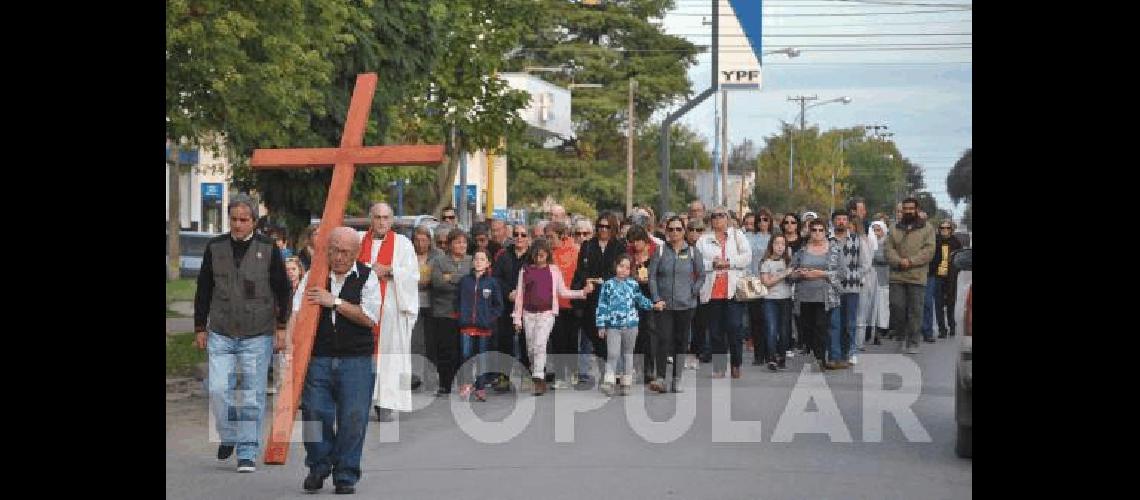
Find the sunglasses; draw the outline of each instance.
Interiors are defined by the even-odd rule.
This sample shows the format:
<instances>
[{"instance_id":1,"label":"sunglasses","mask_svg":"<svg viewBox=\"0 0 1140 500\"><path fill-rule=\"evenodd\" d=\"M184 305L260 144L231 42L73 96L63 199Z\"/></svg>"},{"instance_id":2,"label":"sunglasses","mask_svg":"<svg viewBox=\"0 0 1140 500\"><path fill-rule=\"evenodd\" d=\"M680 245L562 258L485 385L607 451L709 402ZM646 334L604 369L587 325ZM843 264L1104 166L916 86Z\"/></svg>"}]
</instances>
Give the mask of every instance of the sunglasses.
<instances>
[{"instance_id":1,"label":"sunglasses","mask_svg":"<svg viewBox=\"0 0 1140 500\"><path fill-rule=\"evenodd\" d=\"M952 230L952 228L950 227L940 227L941 230Z\"/></svg>"},{"instance_id":2,"label":"sunglasses","mask_svg":"<svg viewBox=\"0 0 1140 500\"><path fill-rule=\"evenodd\" d=\"M798 224L798 222L794 220L788 220L784 221L784 224L789 224L793 225Z\"/></svg>"},{"instance_id":3,"label":"sunglasses","mask_svg":"<svg viewBox=\"0 0 1140 500\"><path fill-rule=\"evenodd\" d=\"M810 229L810 232L814 233L818 232L821 233L826 232L826 230L822 228L812 228L814 229Z\"/></svg>"},{"instance_id":4,"label":"sunglasses","mask_svg":"<svg viewBox=\"0 0 1140 500\"><path fill-rule=\"evenodd\" d=\"M517 232L513 233L514 237L528 237L528 234L524 232Z\"/></svg>"},{"instance_id":5,"label":"sunglasses","mask_svg":"<svg viewBox=\"0 0 1140 500\"><path fill-rule=\"evenodd\" d=\"M765 221L765 222L769 221L769 218L765 217L760 217L759 220L761 221Z\"/></svg>"},{"instance_id":6,"label":"sunglasses","mask_svg":"<svg viewBox=\"0 0 1140 500\"><path fill-rule=\"evenodd\" d=\"M610 227L609 225L598 225L597 228L599 230L603 230L603 229L607 230L611 228Z\"/></svg>"},{"instance_id":7,"label":"sunglasses","mask_svg":"<svg viewBox=\"0 0 1140 500\"><path fill-rule=\"evenodd\" d=\"M681 232L685 230L686 229L682 227L678 227L672 226L674 227L668 227L667 230L673 232Z\"/></svg>"},{"instance_id":8,"label":"sunglasses","mask_svg":"<svg viewBox=\"0 0 1140 500\"><path fill-rule=\"evenodd\" d=\"M591 233L587 231L579 231L581 232L576 232L576 235L579 236L589 236Z\"/></svg>"}]
</instances>

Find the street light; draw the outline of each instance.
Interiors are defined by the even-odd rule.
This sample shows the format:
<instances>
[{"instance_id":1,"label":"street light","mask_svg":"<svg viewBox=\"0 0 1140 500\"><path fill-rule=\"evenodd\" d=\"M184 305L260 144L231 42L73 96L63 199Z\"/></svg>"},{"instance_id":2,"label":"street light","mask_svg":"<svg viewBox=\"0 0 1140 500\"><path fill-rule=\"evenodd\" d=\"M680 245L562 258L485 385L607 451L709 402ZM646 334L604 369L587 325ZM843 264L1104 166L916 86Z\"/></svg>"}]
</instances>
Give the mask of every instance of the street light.
<instances>
[{"instance_id":1,"label":"street light","mask_svg":"<svg viewBox=\"0 0 1140 500\"><path fill-rule=\"evenodd\" d=\"M786 47L788 48L776 49L777 50L764 51L762 55L779 54L784 54L790 58L798 57L801 52L798 48L792 47Z\"/></svg>"},{"instance_id":2,"label":"street light","mask_svg":"<svg viewBox=\"0 0 1140 500\"><path fill-rule=\"evenodd\" d=\"M788 97L788 101L799 101L801 106L801 110L799 114L801 133L805 128L806 109L835 102L839 102L845 105L852 101L851 97L845 96L816 103L810 106L806 106L806 101L818 99L818 96L802 96ZM793 177L794 173L793 169L794 163L794 134L790 136L789 161L789 191L793 191Z\"/></svg>"}]
</instances>

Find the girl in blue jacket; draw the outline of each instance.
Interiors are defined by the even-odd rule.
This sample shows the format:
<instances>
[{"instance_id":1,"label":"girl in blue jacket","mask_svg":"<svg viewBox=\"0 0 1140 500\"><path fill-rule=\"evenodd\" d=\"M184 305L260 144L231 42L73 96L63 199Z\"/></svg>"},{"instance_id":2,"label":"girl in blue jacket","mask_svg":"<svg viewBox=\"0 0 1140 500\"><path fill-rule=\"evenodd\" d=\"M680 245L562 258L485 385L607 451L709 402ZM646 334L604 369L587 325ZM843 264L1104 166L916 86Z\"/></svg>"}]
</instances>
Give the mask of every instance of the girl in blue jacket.
<instances>
[{"instance_id":1,"label":"girl in blue jacket","mask_svg":"<svg viewBox=\"0 0 1140 500\"><path fill-rule=\"evenodd\" d=\"M485 357L479 355L488 352L492 333L498 319L504 311L504 305L501 284L489 273L490 261L486 251L477 250L472 259L472 272L461 279L458 289L458 323L460 331L460 346L463 363L459 372L461 383L459 397L466 400L472 392L470 369L466 362L475 356L477 366L473 393L478 401L486 401L485 383L487 367Z\"/></svg>"},{"instance_id":2,"label":"girl in blue jacket","mask_svg":"<svg viewBox=\"0 0 1140 500\"><path fill-rule=\"evenodd\" d=\"M598 303L596 311L596 324L600 338L607 342L607 352L606 371L601 389L608 397L613 394L619 355L623 357L621 380L619 395L628 395L633 378L629 373L633 366L633 356L639 321L636 308L662 310L665 303L653 304L641 291L636 281L629 279L631 263L629 255L622 255L615 263L615 277L604 282L598 297Z\"/></svg>"}]
</instances>

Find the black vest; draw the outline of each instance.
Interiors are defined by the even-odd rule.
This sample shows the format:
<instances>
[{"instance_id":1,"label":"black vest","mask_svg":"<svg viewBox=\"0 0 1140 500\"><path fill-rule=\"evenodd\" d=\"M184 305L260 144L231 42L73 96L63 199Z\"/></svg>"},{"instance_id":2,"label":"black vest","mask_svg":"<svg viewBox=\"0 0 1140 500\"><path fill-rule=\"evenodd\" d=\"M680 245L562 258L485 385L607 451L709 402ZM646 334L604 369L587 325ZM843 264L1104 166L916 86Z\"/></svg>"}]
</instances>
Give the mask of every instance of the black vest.
<instances>
[{"instance_id":1,"label":"black vest","mask_svg":"<svg viewBox=\"0 0 1140 500\"><path fill-rule=\"evenodd\" d=\"M347 357L373 355L375 350L375 340L371 328L356 323L348 319L342 314L338 315L335 326L332 321L333 308L322 307L312 356L333 357ZM358 274L349 274L339 295L343 301L360 306L363 287L372 271L370 267L354 264ZM331 289L331 271L327 286Z\"/></svg>"},{"instance_id":2,"label":"black vest","mask_svg":"<svg viewBox=\"0 0 1140 500\"><path fill-rule=\"evenodd\" d=\"M235 260L230 235L216 238L209 245L214 284L210 305L208 329L232 337L242 337L273 334L275 325L275 302L270 283L270 265L275 248L269 239L260 235L254 236L239 265Z\"/></svg>"}]
</instances>

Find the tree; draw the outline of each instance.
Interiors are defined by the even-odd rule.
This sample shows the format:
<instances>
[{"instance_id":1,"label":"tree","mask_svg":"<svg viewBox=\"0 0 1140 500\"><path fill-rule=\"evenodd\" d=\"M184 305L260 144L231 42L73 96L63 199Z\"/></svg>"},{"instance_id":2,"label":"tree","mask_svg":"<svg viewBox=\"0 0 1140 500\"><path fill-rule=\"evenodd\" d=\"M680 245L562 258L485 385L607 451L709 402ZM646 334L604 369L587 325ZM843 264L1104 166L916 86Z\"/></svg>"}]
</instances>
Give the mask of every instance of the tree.
<instances>
[{"instance_id":1,"label":"tree","mask_svg":"<svg viewBox=\"0 0 1140 500\"><path fill-rule=\"evenodd\" d=\"M765 137L765 147L756 160L757 170L757 183L749 204L754 209L765 206L778 210L798 211L811 210L824 213L831 203L832 174L836 174L837 189L836 197L842 201L844 189L839 180L846 176L851 167L841 162L837 134L830 132L825 136L821 136L818 128L812 127L800 132L794 124L783 123L781 135ZM791 140L795 141L794 190L788 191L788 167Z\"/></svg>"},{"instance_id":2,"label":"tree","mask_svg":"<svg viewBox=\"0 0 1140 500\"><path fill-rule=\"evenodd\" d=\"M750 171L754 169L756 165L756 159L760 153L756 149L755 144L751 139L745 138L741 144L736 145L731 148L728 159L728 171L742 174Z\"/></svg>"},{"instance_id":3,"label":"tree","mask_svg":"<svg viewBox=\"0 0 1140 500\"><path fill-rule=\"evenodd\" d=\"M286 146L295 137L306 133L310 115L326 115L323 89L330 83L331 59L358 41L351 32L368 27L369 21L358 7L346 3L292 0L235 4L218 0L169 0L166 4L166 137L175 144L175 158L181 149L191 149L201 145L221 152L221 141L238 146L225 149L241 153L247 145ZM171 170L172 201L176 201L180 166L176 163ZM169 237L176 242L179 228L176 222L171 224ZM176 243L171 248L171 261L179 259ZM171 221L178 221L177 206L172 204Z\"/></svg>"},{"instance_id":4,"label":"tree","mask_svg":"<svg viewBox=\"0 0 1140 500\"><path fill-rule=\"evenodd\" d=\"M952 201L956 204L964 200L967 205L963 218L963 223L969 228L971 224L972 210L972 147L964 152L962 156L955 164L947 176L947 191L950 196Z\"/></svg>"}]
</instances>

